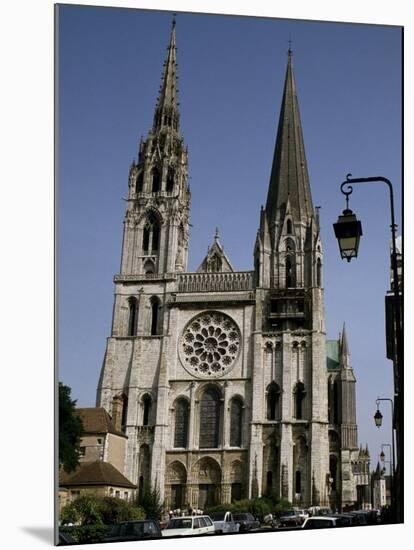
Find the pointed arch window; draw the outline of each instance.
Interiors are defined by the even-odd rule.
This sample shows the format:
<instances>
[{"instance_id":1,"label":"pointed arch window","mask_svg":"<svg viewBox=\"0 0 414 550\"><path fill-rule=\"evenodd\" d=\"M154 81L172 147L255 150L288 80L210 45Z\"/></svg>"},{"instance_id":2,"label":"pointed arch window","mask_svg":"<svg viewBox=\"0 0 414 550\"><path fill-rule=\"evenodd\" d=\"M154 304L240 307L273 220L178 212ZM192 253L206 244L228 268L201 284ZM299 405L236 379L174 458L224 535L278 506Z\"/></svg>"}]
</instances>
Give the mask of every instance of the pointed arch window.
<instances>
[{"instance_id":1,"label":"pointed arch window","mask_svg":"<svg viewBox=\"0 0 414 550\"><path fill-rule=\"evenodd\" d=\"M266 489L268 494L270 494L272 492L273 484L273 472L271 471L267 471L266 478Z\"/></svg>"},{"instance_id":2,"label":"pointed arch window","mask_svg":"<svg viewBox=\"0 0 414 550\"><path fill-rule=\"evenodd\" d=\"M179 399L176 403L175 408L175 417L174 440L174 447L179 448L186 448L188 443L189 410L189 406L187 400L183 399Z\"/></svg>"},{"instance_id":3,"label":"pointed arch window","mask_svg":"<svg viewBox=\"0 0 414 550\"><path fill-rule=\"evenodd\" d=\"M132 297L128 300L129 305L129 309L128 332L128 336L136 336L137 332L138 309L138 302L136 298Z\"/></svg>"},{"instance_id":4,"label":"pointed arch window","mask_svg":"<svg viewBox=\"0 0 414 550\"><path fill-rule=\"evenodd\" d=\"M142 192L143 188L143 171L141 171L138 175L136 183L136 193L138 193Z\"/></svg>"},{"instance_id":5,"label":"pointed arch window","mask_svg":"<svg viewBox=\"0 0 414 550\"><path fill-rule=\"evenodd\" d=\"M301 481L301 473L298 469L295 474L295 493L297 494L301 494L302 490Z\"/></svg>"},{"instance_id":6,"label":"pointed arch window","mask_svg":"<svg viewBox=\"0 0 414 550\"><path fill-rule=\"evenodd\" d=\"M328 396L328 417L329 423L333 423L333 384L332 379L333 378L329 377L328 382L328 391L327 389Z\"/></svg>"},{"instance_id":7,"label":"pointed arch window","mask_svg":"<svg viewBox=\"0 0 414 550\"><path fill-rule=\"evenodd\" d=\"M231 402L230 413L230 445L234 447L241 447L242 443L242 423L243 409L243 405L242 401L238 398L233 398Z\"/></svg>"},{"instance_id":8,"label":"pointed arch window","mask_svg":"<svg viewBox=\"0 0 414 550\"><path fill-rule=\"evenodd\" d=\"M122 395L123 401L122 413L121 420L121 428L124 433L125 431L127 422L128 408L128 397L124 394Z\"/></svg>"},{"instance_id":9,"label":"pointed arch window","mask_svg":"<svg viewBox=\"0 0 414 550\"><path fill-rule=\"evenodd\" d=\"M153 193L161 191L160 190L160 182L161 184L160 172L158 168L156 167L154 167L152 171L152 191Z\"/></svg>"},{"instance_id":10,"label":"pointed arch window","mask_svg":"<svg viewBox=\"0 0 414 550\"><path fill-rule=\"evenodd\" d=\"M150 301L151 305L151 324L150 331L151 335L158 335L159 333L159 315L160 301L158 297L154 296L153 296Z\"/></svg>"},{"instance_id":11,"label":"pointed arch window","mask_svg":"<svg viewBox=\"0 0 414 550\"><path fill-rule=\"evenodd\" d=\"M318 287L321 287L322 285L322 266L321 259L319 258L317 259L316 268L316 283Z\"/></svg>"},{"instance_id":12,"label":"pointed arch window","mask_svg":"<svg viewBox=\"0 0 414 550\"><path fill-rule=\"evenodd\" d=\"M200 406L200 421L199 444L200 449L205 448L217 448L219 444L220 414L220 394L213 388L209 388L204 393L201 399Z\"/></svg>"},{"instance_id":13,"label":"pointed arch window","mask_svg":"<svg viewBox=\"0 0 414 550\"><path fill-rule=\"evenodd\" d=\"M174 178L175 176L174 171L171 167L168 171L167 175L166 188L167 193L171 193L173 191L174 185Z\"/></svg>"},{"instance_id":14,"label":"pointed arch window","mask_svg":"<svg viewBox=\"0 0 414 550\"><path fill-rule=\"evenodd\" d=\"M292 238L287 239L285 244L286 248L285 267L285 282L287 288L291 288L296 286L296 263L295 244Z\"/></svg>"},{"instance_id":15,"label":"pointed arch window","mask_svg":"<svg viewBox=\"0 0 414 550\"><path fill-rule=\"evenodd\" d=\"M287 222L286 227L286 231L288 235L292 234L292 223L291 219L288 219Z\"/></svg>"},{"instance_id":16,"label":"pointed arch window","mask_svg":"<svg viewBox=\"0 0 414 550\"><path fill-rule=\"evenodd\" d=\"M330 476L332 480L331 488L334 492L337 488L336 484L337 478L337 457L334 455L330 455L329 465L330 475Z\"/></svg>"},{"instance_id":17,"label":"pointed arch window","mask_svg":"<svg viewBox=\"0 0 414 550\"><path fill-rule=\"evenodd\" d=\"M294 410L295 418L298 420L304 419L303 418L304 411L303 402L306 394L304 385L302 382L298 382L295 387L294 392Z\"/></svg>"},{"instance_id":18,"label":"pointed arch window","mask_svg":"<svg viewBox=\"0 0 414 550\"><path fill-rule=\"evenodd\" d=\"M278 420L280 417L280 390L279 386L275 383L271 383L268 387L267 392L267 420Z\"/></svg>"},{"instance_id":19,"label":"pointed arch window","mask_svg":"<svg viewBox=\"0 0 414 550\"><path fill-rule=\"evenodd\" d=\"M336 380L333 385L333 421L334 425L339 423L339 398L338 383Z\"/></svg>"},{"instance_id":20,"label":"pointed arch window","mask_svg":"<svg viewBox=\"0 0 414 550\"><path fill-rule=\"evenodd\" d=\"M143 231L143 238L142 245L144 255L149 255L157 253L159 249L160 224L158 219L154 213L150 212L147 218Z\"/></svg>"},{"instance_id":21,"label":"pointed arch window","mask_svg":"<svg viewBox=\"0 0 414 550\"><path fill-rule=\"evenodd\" d=\"M150 275L154 274L155 270L154 268L154 264L151 260L147 260L144 265L144 272L146 275Z\"/></svg>"},{"instance_id":22,"label":"pointed arch window","mask_svg":"<svg viewBox=\"0 0 414 550\"><path fill-rule=\"evenodd\" d=\"M296 269L295 256L292 254L288 254L286 257L285 269L286 271L286 286L287 288L291 288L296 286Z\"/></svg>"},{"instance_id":23,"label":"pointed arch window","mask_svg":"<svg viewBox=\"0 0 414 550\"><path fill-rule=\"evenodd\" d=\"M151 397L147 394L145 394L142 399L142 425L144 426L148 426L149 424L150 416L152 401Z\"/></svg>"}]
</instances>

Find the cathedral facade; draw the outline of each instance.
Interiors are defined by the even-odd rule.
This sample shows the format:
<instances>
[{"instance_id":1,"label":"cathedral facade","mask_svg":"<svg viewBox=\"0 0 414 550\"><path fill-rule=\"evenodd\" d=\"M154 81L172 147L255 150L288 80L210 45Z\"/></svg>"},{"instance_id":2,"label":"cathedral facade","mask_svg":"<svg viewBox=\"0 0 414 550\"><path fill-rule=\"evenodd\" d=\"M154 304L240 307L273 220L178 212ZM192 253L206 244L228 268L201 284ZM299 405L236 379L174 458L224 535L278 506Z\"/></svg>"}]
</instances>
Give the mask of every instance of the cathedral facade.
<instances>
[{"instance_id":1,"label":"cathedral facade","mask_svg":"<svg viewBox=\"0 0 414 550\"><path fill-rule=\"evenodd\" d=\"M180 131L180 116L177 92L176 29L173 23L153 124L145 140L141 140L137 161L130 166L120 274L115 275L115 296L111 334L108 340L97 393L97 405L105 408L128 438L124 473L141 491L146 486L157 486L168 508L198 508L273 493L299 506L328 505L339 510L361 499L368 453L358 448L355 403L355 380L350 362L345 328L338 342L326 342L323 288L323 252L320 234L318 211L313 206L290 49L267 201L260 211L252 271L235 272L217 233L197 272L187 272L189 239L190 193L188 182L188 151Z\"/></svg>"}]
</instances>

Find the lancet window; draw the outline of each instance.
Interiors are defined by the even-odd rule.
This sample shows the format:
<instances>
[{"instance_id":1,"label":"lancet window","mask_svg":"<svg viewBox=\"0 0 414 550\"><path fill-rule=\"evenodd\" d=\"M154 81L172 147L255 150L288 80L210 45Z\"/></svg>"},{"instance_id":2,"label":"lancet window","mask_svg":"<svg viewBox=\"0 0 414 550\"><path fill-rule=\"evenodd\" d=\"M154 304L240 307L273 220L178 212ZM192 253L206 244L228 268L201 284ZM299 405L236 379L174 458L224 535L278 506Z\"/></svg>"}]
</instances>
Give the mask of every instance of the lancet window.
<instances>
[{"instance_id":1,"label":"lancet window","mask_svg":"<svg viewBox=\"0 0 414 550\"><path fill-rule=\"evenodd\" d=\"M159 245L160 227L159 221L155 215L151 212L148 216L144 227L143 234L142 248L145 255L149 255L157 253L159 249Z\"/></svg>"}]
</instances>

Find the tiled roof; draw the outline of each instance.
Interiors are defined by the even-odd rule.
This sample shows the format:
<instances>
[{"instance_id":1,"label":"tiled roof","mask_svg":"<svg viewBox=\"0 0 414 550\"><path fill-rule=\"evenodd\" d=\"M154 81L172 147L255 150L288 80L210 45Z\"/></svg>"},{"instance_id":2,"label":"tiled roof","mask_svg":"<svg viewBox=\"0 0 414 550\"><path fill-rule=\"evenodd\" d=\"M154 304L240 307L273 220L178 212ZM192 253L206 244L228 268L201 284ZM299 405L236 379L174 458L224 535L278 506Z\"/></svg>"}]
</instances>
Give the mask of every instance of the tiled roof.
<instances>
[{"instance_id":1,"label":"tiled roof","mask_svg":"<svg viewBox=\"0 0 414 550\"><path fill-rule=\"evenodd\" d=\"M59 485L63 487L108 485L120 487L135 488L135 485L131 482L111 464L97 460L93 462L87 462L81 463L74 473L68 474L62 470L60 473Z\"/></svg>"},{"instance_id":2,"label":"tiled roof","mask_svg":"<svg viewBox=\"0 0 414 550\"><path fill-rule=\"evenodd\" d=\"M80 416L82 421L84 430L82 431L85 433L102 434L111 433L126 437L124 433L115 430L110 416L106 410L102 407L96 407L94 408L80 408L76 409L76 413Z\"/></svg>"}]
</instances>

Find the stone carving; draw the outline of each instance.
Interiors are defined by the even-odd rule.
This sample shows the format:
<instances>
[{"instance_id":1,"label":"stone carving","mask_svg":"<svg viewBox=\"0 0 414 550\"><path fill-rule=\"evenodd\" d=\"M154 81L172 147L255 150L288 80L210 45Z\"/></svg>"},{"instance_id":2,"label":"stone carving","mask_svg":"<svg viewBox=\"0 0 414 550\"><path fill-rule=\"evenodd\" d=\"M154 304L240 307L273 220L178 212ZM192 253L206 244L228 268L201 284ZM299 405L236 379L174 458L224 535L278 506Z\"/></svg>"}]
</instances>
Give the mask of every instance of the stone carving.
<instances>
[{"instance_id":1,"label":"stone carving","mask_svg":"<svg viewBox=\"0 0 414 550\"><path fill-rule=\"evenodd\" d=\"M225 314L213 311L201 313L192 319L186 326L183 332L180 343L180 356L183 366L192 374L202 378L213 378L222 376L231 370L239 353L241 341L241 333L235 321Z\"/></svg>"}]
</instances>

